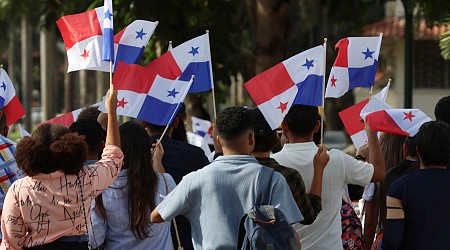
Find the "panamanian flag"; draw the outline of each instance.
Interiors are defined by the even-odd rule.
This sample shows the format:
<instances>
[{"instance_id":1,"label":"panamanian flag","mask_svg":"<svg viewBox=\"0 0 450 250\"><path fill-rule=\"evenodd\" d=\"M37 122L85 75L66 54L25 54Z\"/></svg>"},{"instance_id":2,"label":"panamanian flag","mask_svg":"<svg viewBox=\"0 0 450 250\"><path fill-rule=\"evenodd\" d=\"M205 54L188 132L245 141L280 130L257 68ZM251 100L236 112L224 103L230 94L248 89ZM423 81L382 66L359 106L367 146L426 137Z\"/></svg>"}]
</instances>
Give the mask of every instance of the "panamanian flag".
<instances>
[{"instance_id":1,"label":"panamanian flag","mask_svg":"<svg viewBox=\"0 0 450 250\"><path fill-rule=\"evenodd\" d=\"M2 68L0 68L0 109L2 109L6 116L6 125L8 126L12 124L25 115L24 109L21 103L16 94L13 84L10 79L6 71Z\"/></svg>"},{"instance_id":2,"label":"panamanian flag","mask_svg":"<svg viewBox=\"0 0 450 250\"><path fill-rule=\"evenodd\" d=\"M69 126L76 121L77 121L79 115L82 111L85 108L80 108L70 112L60 115L56 117L40 123L37 125L39 126L43 124L49 123L50 124L59 124L67 127ZM89 106L99 106L101 102L96 103Z\"/></svg>"},{"instance_id":3,"label":"panamanian flag","mask_svg":"<svg viewBox=\"0 0 450 250\"><path fill-rule=\"evenodd\" d=\"M322 45L320 45L300 53L286 60L263 72L251 79L244 85L250 95L263 114L272 129L276 129L280 124L292 105L297 104L301 104L315 106L322 106L322 89L324 70L324 50Z\"/></svg>"},{"instance_id":4,"label":"panamanian flag","mask_svg":"<svg viewBox=\"0 0 450 250\"><path fill-rule=\"evenodd\" d=\"M337 98L343 95L348 91L356 87L371 87L374 83L379 54L381 46L382 36L378 37L350 37L342 39L335 45L335 49L339 49L338 54L329 75L325 97Z\"/></svg>"},{"instance_id":5,"label":"panamanian flag","mask_svg":"<svg viewBox=\"0 0 450 250\"><path fill-rule=\"evenodd\" d=\"M192 84L192 80L185 81L180 79L173 80L162 77L152 70L136 64L127 64L123 62L119 62L113 77L113 81L114 89L117 90L118 100L117 114L132 117L146 121L152 124L164 126L171 123L175 115L178 111L188 92ZM103 112L107 112L103 101L99 108Z\"/></svg>"},{"instance_id":6,"label":"panamanian flag","mask_svg":"<svg viewBox=\"0 0 450 250\"><path fill-rule=\"evenodd\" d=\"M83 13L64 16L59 19L56 23L61 33L67 51L68 63L68 72L86 69L107 72L110 70L109 62L103 60L103 36L104 32L111 33L113 28L103 30L104 19L110 17L109 12L104 12L103 6ZM113 62L120 60L129 63L137 63L139 60L158 23L144 20L136 20L114 36L114 55Z\"/></svg>"},{"instance_id":7,"label":"panamanian flag","mask_svg":"<svg viewBox=\"0 0 450 250\"><path fill-rule=\"evenodd\" d=\"M209 33L205 34L197 37L185 42L180 45L170 49L165 53L147 65L147 68L151 69L162 77L173 80L178 79L182 81L189 81L192 75L196 76L188 93L195 93L208 91L214 88L213 82L211 62L211 57L209 39Z\"/></svg>"}]
</instances>

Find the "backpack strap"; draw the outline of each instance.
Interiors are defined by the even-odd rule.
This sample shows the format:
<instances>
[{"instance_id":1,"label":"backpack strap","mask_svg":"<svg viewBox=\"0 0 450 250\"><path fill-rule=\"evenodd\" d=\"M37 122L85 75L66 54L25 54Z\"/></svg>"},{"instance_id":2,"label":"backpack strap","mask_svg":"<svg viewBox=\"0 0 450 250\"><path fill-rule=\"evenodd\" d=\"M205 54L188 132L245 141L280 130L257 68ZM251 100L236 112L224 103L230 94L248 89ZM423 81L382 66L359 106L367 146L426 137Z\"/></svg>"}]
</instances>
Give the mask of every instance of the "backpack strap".
<instances>
[{"instance_id":1,"label":"backpack strap","mask_svg":"<svg viewBox=\"0 0 450 250\"><path fill-rule=\"evenodd\" d=\"M270 203L272 194L271 191L271 182L274 170L270 168L263 166L260 171L259 174L257 188L256 200L255 205L267 205Z\"/></svg>"}]
</instances>

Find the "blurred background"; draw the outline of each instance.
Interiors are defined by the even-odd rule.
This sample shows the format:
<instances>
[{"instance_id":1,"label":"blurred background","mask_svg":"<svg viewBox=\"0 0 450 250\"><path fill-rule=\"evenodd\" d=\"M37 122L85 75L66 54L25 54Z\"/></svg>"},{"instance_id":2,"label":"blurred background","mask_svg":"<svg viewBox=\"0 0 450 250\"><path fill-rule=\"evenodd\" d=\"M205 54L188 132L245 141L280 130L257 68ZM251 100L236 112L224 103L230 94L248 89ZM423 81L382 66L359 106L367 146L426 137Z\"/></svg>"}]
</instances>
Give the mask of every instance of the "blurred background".
<instances>
[{"instance_id":1,"label":"blurred background","mask_svg":"<svg viewBox=\"0 0 450 250\"><path fill-rule=\"evenodd\" d=\"M170 40L174 47L209 30L214 78L218 111L230 105L255 106L242 85L249 79L283 60L308 48L322 44L324 37L328 38L327 57L327 74L337 56L333 46L339 39L349 36L377 36L384 33L374 92L387 85L388 79L393 79L387 103L396 108L419 108L433 118L434 105L442 96L450 94L450 0L405 0L401 1L363 0L168 0L161 1L145 0L114 0L114 26L116 33L136 19L160 21L139 63L145 65L166 51ZM20 122L26 130L32 131L36 124L62 114L100 101L108 86L109 78L107 73L91 71L80 71L67 73L67 61L65 47L55 21L64 15L79 13L103 5L103 0L0 0L0 62L8 73L27 114ZM355 103L368 97L369 89L355 89L339 99L327 99L325 105L326 123L328 131L343 131L343 126L337 113ZM213 114L210 93L188 94L186 101L188 115L210 120ZM343 132L337 132L334 140L341 146ZM11 136L16 137L13 124Z\"/></svg>"}]
</instances>

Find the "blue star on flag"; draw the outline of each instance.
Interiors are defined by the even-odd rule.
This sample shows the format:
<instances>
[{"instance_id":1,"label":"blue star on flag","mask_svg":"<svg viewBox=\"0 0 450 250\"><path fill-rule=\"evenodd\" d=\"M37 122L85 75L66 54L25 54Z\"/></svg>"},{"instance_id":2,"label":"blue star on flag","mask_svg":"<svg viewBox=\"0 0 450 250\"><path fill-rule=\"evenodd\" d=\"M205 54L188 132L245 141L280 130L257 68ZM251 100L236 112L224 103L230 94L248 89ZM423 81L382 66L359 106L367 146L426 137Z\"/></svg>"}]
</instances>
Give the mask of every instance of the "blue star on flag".
<instances>
[{"instance_id":1,"label":"blue star on flag","mask_svg":"<svg viewBox=\"0 0 450 250\"><path fill-rule=\"evenodd\" d=\"M6 85L3 81L2 84L0 87L1 88L5 89L3 90L6 91Z\"/></svg>"},{"instance_id":2,"label":"blue star on flag","mask_svg":"<svg viewBox=\"0 0 450 250\"><path fill-rule=\"evenodd\" d=\"M178 93L179 93L181 92L177 92L174 87L173 90L169 91L171 90L167 90L168 94L169 93L167 97L171 96L175 98Z\"/></svg>"},{"instance_id":3,"label":"blue star on flag","mask_svg":"<svg viewBox=\"0 0 450 250\"><path fill-rule=\"evenodd\" d=\"M199 48L200 47L193 48L195 47L191 47L191 51L187 52L190 53L194 56L197 54L199 54L198 50Z\"/></svg>"},{"instance_id":4,"label":"blue star on flag","mask_svg":"<svg viewBox=\"0 0 450 250\"><path fill-rule=\"evenodd\" d=\"M143 40L143 36L147 34L147 33L144 32L142 27L141 31L136 31L137 34L135 39L140 38L142 40Z\"/></svg>"},{"instance_id":5,"label":"blue star on flag","mask_svg":"<svg viewBox=\"0 0 450 250\"><path fill-rule=\"evenodd\" d=\"M113 20L110 18L114 16L113 15L109 10L109 8L104 14L104 19L108 19Z\"/></svg>"},{"instance_id":6,"label":"blue star on flag","mask_svg":"<svg viewBox=\"0 0 450 250\"><path fill-rule=\"evenodd\" d=\"M197 122L195 125L197 127L201 126L199 125L201 124Z\"/></svg>"},{"instance_id":7,"label":"blue star on flag","mask_svg":"<svg viewBox=\"0 0 450 250\"><path fill-rule=\"evenodd\" d=\"M304 66L306 66L309 71L310 67L314 67L313 62L315 61L313 60L308 60L306 57L306 61L305 64L301 65Z\"/></svg>"},{"instance_id":8,"label":"blue star on flag","mask_svg":"<svg viewBox=\"0 0 450 250\"><path fill-rule=\"evenodd\" d=\"M365 60L370 57L371 58L373 59L373 56L372 56L375 51L370 51L368 47L367 46L367 50L365 52L361 52L365 55L365 59L364 57Z\"/></svg>"}]
</instances>

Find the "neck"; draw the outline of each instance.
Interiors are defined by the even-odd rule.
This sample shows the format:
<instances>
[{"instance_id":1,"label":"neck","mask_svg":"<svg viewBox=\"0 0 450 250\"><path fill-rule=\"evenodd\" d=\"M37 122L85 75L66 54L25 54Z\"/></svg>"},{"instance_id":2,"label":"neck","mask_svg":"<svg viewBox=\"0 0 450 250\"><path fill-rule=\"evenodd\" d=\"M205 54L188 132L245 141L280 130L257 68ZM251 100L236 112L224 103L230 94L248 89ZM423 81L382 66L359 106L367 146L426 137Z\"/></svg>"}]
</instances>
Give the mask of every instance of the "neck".
<instances>
[{"instance_id":1,"label":"neck","mask_svg":"<svg viewBox=\"0 0 450 250\"><path fill-rule=\"evenodd\" d=\"M223 147L223 155L227 156L228 155L250 155L252 154L248 151L250 150L242 149L234 149Z\"/></svg>"},{"instance_id":2,"label":"neck","mask_svg":"<svg viewBox=\"0 0 450 250\"><path fill-rule=\"evenodd\" d=\"M313 140L313 136L312 134L309 136L301 137L289 135L288 138L289 143L299 143L312 142Z\"/></svg>"},{"instance_id":3,"label":"neck","mask_svg":"<svg viewBox=\"0 0 450 250\"><path fill-rule=\"evenodd\" d=\"M257 158L266 158L270 157L270 152L252 152L251 155Z\"/></svg>"}]
</instances>

